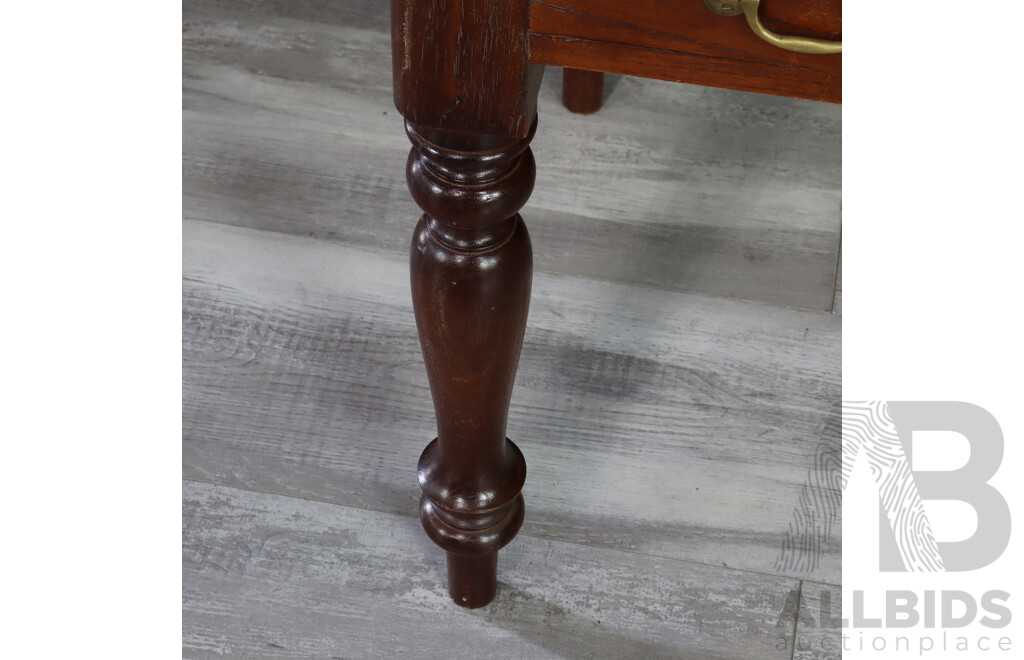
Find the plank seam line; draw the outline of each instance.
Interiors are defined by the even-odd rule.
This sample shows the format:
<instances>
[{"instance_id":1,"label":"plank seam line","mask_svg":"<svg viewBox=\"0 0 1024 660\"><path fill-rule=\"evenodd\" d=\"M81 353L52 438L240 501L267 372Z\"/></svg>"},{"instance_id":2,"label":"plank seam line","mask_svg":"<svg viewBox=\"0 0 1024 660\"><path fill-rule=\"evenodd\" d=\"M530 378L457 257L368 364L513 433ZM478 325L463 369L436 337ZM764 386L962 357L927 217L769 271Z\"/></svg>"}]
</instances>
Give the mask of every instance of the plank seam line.
<instances>
[{"instance_id":1,"label":"plank seam line","mask_svg":"<svg viewBox=\"0 0 1024 660\"><path fill-rule=\"evenodd\" d=\"M833 287L832 303L830 313L835 314L836 304L836 300L841 290L841 286L839 282L839 274L842 256L842 232L840 227L840 232L838 246L835 271L833 276L832 289Z\"/></svg>"},{"instance_id":2,"label":"plank seam line","mask_svg":"<svg viewBox=\"0 0 1024 660\"><path fill-rule=\"evenodd\" d=\"M629 554L721 570L747 573L754 575L797 581L802 583L802 578L744 568L727 566L687 559L595 544L580 543L521 531L515 539L525 537L584 548L592 548L610 552ZM391 516L417 519L417 515L368 508L356 505L344 504L297 496L227 485L200 479L182 477L183 482L201 484L245 492L256 493L268 496L299 500L324 505L364 511ZM825 581L816 581L814 583L837 587L841 586Z\"/></svg>"},{"instance_id":3,"label":"plank seam line","mask_svg":"<svg viewBox=\"0 0 1024 660\"><path fill-rule=\"evenodd\" d=\"M798 584L797 593L796 606L794 616L793 629L791 639L791 655L790 660L794 660L796 651L798 630L802 599L803 586L804 580L800 579Z\"/></svg>"}]
</instances>

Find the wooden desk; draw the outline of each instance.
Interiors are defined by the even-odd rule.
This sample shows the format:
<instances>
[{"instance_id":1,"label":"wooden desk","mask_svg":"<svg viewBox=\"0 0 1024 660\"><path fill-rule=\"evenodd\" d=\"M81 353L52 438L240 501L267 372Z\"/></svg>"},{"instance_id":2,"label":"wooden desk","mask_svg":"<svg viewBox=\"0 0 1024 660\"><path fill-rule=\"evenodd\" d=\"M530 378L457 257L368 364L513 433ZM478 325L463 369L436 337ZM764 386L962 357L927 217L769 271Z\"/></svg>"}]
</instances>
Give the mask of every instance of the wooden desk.
<instances>
[{"instance_id":1,"label":"wooden desk","mask_svg":"<svg viewBox=\"0 0 1024 660\"><path fill-rule=\"evenodd\" d=\"M677 0L669 5L653 0L391 0L395 101L413 146L406 166L409 189L424 213L415 229L411 251L411 283L414 309L437 418L438 436L422 453L418 473L423 492L419 516L428 535L447 552L450 595L462 607L481 607L494 598L498 551L516 535L525 516L521 490L526 476L525 457L505 434L508 407L526 323L532 275L532 247L520 213L534 188L536 168L529 145L537 130L536 100L544 65L640 76L834 102L841 101L841 55L807 55L780 48L756 36L745 18L717 15L700 0ZM822 40L840 38L840 3L805 0L765 0L756 15L772 32Z\"/></svg>"}]
</instances>

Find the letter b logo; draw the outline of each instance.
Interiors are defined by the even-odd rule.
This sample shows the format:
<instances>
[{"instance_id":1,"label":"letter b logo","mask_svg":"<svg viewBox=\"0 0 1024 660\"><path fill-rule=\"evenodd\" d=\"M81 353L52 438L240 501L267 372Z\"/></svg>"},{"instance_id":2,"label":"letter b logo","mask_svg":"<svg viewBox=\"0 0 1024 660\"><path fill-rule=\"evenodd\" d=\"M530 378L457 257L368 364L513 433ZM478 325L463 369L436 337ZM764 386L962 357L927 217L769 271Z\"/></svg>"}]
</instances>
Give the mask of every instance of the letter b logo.
<instances>
[{"instance_id":1,"label":"letter b logo","mask_svg":"<svg viewBox=\"0 0 1024 660\"><path fill-rule=\"evenodd\" d=\"M886 571L970 571L989 565L1003 553L1009 542L1011 525L1010 511L1003 496L987 482L996 472L1003 457L1003 434L995 418L981 407L963 402L844 402L843 418L844 486L858 453L864 450L879 489L880 503L880 570ZM967 440L970 450L968 462L957 470L939 471L911 470L914 431L946 431L958 433ZM955 542L936 542L922 502L929 500L954 500L967 503L976 511L977 529L971 538Z\"/></svg>"}]
</instances>

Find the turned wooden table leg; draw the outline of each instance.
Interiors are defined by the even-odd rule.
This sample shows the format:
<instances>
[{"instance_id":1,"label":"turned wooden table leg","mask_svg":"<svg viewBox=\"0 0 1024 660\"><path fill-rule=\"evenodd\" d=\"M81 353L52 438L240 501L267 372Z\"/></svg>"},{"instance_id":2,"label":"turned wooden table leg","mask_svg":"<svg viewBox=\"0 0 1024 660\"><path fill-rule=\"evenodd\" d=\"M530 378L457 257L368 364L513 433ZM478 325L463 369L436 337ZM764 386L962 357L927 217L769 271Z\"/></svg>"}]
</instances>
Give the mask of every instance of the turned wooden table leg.
<instances>
[{"instance_id":1,"label":"turned wooden table leg","mask_svg":"<svg viewBox=\"0 0 1024 660\"><path fill-rule=\"evenodd\" d=\"M603 93L604 73L565 68L563 72L562 86L563 90L563 104L570 111L577 114L591 114L600 110L603 100Z\"/></svg>"},{"instance_id":2,"label":"turned wooden table leg","mask_svg":"<svg viewBox=\"0 0 1024 660\"><path fill-rule=\"evenodd\" d=\"M449 592L456 603L467 608L485 606L496 594L497 552L517 534L524 517L523 487L527 467L520 451L506 436L507 414L526 323L532 275L532 249L526 227L518 213L532 193L536 170L529 144L536 129L536 100L543 68L527 63L528 0L392 0L392 47L396 106L406 120L406 131L412 145L406 172L410 191L424 213L416 227L411 250L411 279L413 304L437 420L438 436L421 455L417 472L423 492L419 516L428 535L448 553Z\"/></svg>"},{"instance_id":3,"label":"turned wooden table leg","mask_svg":"<svg viewBox=\"0 0 1024 660\"><path fill-rule=\"evenodd\" d=\"M528 144L531 137L504 140L422 128L407 122L407 132L413 144L406 175L413 197L425 212L415 231L411 251L411 278L414 309L437 418L438 437L428 445L419 461L418 474L423 493L420 510L421 521L430 538L448 552L449 592L456 604L477 608L490 602L496 589L497 551L513 538L523 522L524 504L521 492L526 473L524 457L506 436L506 419L527 318L532 275L532 250L526 227L518 213L532 191L536 168Z\"/></svg>"}]
</instances>

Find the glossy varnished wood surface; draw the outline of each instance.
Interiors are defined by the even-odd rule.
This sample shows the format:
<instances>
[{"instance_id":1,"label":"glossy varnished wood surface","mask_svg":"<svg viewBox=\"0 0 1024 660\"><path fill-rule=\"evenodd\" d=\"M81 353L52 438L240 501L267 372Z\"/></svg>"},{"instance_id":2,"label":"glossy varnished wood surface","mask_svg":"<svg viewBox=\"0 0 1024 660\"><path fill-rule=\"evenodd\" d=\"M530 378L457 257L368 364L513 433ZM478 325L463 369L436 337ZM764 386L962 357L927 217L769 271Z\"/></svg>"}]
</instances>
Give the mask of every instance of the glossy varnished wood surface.
<instances>
[{"instance_id":1,"label":"glossy varnished wood surface","mask_svg":"<svg viewBox=\"0 0 1024 660\"><path fill-rule=\"evenodd\" d=\"M520 211L532 193L537 170L529 144L537 128L535 106L543 69L528 62L528 3L521 0L391 0L391 30L395 102L412 145L405 173L411 195L423 212L415 228L410 253L412 301L435 410L437 435L420 456L417 473L423 492L419 513L427 535L447 552L449 593L455 603L471 609L489 604L497 587L498 550L509 543L522 525L525 509L521 490L527 473L524 455L506 435L508 410L529 307L533 260L531 241Z\"/></svg>"},{"instance_id":2,"label":"glossy varnished wood surface","mask_svg":"<svg viewBox=\"0 0 1024 660\"><path fill-rule=\"evenodd\" d=\"M407 253L411 219L418 215L401 173L410 148L392 102L388 21L377 3L287 3L229 1L186 4L184 118L184 458L184 657L393 657L416 652L429 656L534 658L645 654L652 657L790 658L794 618L791 592L801 586L813 614L814 584L838 584L841 530L833 527L812 570L779 558L809 472L837 437L829 427L838 393L840 320L831 314L839 240L838 107L610 76L604 110L580 119L560 108L560 74L552 70L542 89L536 152L540 183L525 210L535 250L534 298L509 421L529 461L526 525L503 554L502 584L494 604L472 613L452 607L443 580L445 559L419 528L416 460L434 431L430 398L409 298ZM598 489L603 477L618 484L613 491Z\"/></svg>"},{"instance_id":3,"label":"glossy varnished wood surface","mask_svg":"<svg viewBox=\"0 0 1024 660\"><path fill-rule=\"evenodd\" d=\"M834 102L840 102L842 55L806 55L780 49L755 37L743 17L721 17L709 11L701 0L680 0L669 7L656 0L532 0L530 8L530 60L542 64L640 76L770 94ZM841 2L834 0L828 2L765 0L760 12L766 27L779 33L826 39L841 39Z\"/></svg>"},{"instance_id":4,"label":"glossy varnished wood surface","mask_svg":"<svg viewBox=\"0 0 1024 660\"><path fill-rule=\"evenodd\" d=\"M533 189L537 169L528 144L533 135L492 142L492 138L421 127L406 121L406 130L413 144L405 173L413 197L424 212L414 230L410 253L412 302L435 410L438 433L419 459L417 474L423 492L419 516L428 535L447 552L449 591L455 603L467 608L483 607L493 598L497 579L497 551L510 542L523 523L524 504L521 492L527 471L523 454L506 435L508 410L527 319L533 271L533 251L525 223L519 213Z\"/></svg>"}]
</instances>

